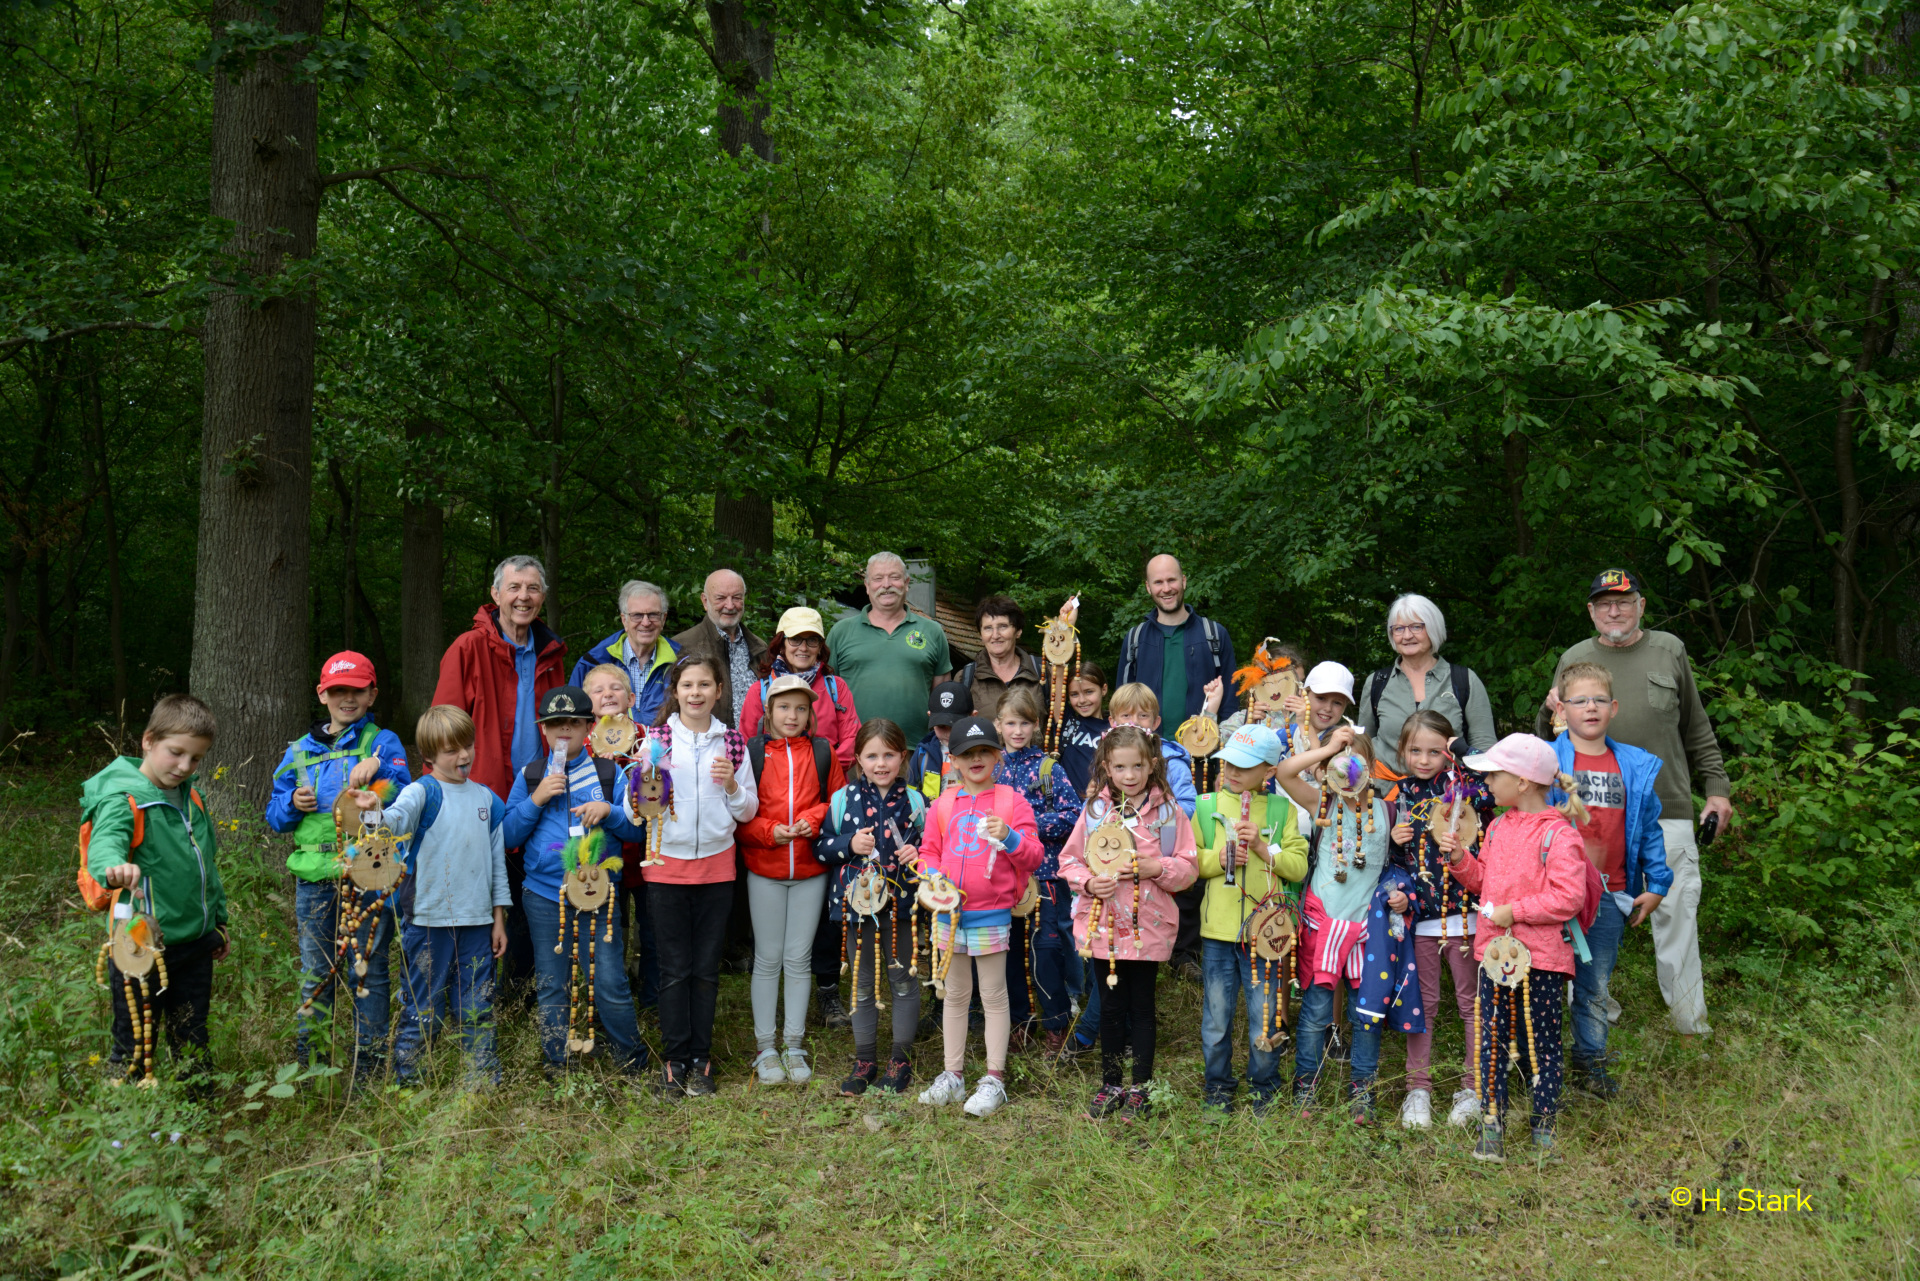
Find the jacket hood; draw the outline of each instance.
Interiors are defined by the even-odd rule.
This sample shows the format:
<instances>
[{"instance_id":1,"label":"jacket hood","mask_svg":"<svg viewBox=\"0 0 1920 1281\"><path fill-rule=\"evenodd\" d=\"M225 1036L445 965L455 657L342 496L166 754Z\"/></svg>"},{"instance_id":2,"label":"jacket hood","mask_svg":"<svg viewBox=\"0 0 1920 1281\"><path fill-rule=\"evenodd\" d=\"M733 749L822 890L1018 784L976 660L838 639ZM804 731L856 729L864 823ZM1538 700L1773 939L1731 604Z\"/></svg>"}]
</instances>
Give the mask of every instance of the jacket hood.
<instances>
[{"instance_id":1,"label":"jacket hood","mask_svg":"<svg viewBox=\"0 0 1920 1281\"><path fill-rule=\"evenodd\" d=\"M87 781L83 788L83 802L89 804L108 793L132 795L144 805L167 802L170 798L141 771L139 757L121 756ZM192 775L185 783L190 788L196 784L198 775Z\"/></svg>"},{"instance_id":2,"label":"jacket hood","mask_svg":"<svg viewBox=\"0 0 1920 1281\"><path fill-rule=\"evenodd\" d=\"M501 631L499 621L500 607L490 602L477 608L472 630L485 634L491 641L502 649L510 652L511 648ZM531 625L530 632L537 657L544 657L557 646L564 646L561 638L548 627L541 618L536 617Z\"/></svg>"}]
</instances>

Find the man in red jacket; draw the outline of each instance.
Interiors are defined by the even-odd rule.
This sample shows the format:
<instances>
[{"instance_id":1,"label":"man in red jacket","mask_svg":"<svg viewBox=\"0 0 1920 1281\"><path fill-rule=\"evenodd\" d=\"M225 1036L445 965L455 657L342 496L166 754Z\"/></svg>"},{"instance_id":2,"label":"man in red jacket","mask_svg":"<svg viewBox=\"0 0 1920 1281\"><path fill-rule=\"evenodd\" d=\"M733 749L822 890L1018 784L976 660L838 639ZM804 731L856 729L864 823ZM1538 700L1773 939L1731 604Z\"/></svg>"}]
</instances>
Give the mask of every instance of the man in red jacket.
<instances>
[{"instance_id":1,"label":"man in red jacket","mask_svg":"<svg viewBox=\"0 0 1920 1281\"><path fill-rule=\"evenodd\" d=\"M543 566L535 556L510 556L494 570L490 603L477 610L472 628L455 639L444 654L433 702L460 707L473 719L476 730L475 757L470 777L490 788L505 801L515 773L543 751L534 708L547 691L564 684L566 643L539 619L547 589Z\"/></svg>"}]
</instances>

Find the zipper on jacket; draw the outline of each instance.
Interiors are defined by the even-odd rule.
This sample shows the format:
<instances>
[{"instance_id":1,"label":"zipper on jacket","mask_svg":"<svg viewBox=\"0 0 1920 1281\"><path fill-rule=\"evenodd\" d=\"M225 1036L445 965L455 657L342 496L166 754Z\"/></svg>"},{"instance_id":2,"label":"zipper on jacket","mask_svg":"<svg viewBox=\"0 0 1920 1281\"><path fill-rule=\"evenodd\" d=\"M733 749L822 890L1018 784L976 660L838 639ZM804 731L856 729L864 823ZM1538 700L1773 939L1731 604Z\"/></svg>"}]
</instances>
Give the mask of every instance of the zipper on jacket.
<instances>
[{"instance_id":1,"label":"zipper on jacket","mask_svg":"<svg viewBox=\"0 0 1920 1281\"><path fill-rule=\"evenodd\" d=\"M181 814L190 848L194 853L199 874L202 917L202 935L210 928L207 898L207 878L205 861L194 833L191 820L191 801L189 792L188 809L180 810L170 802L164 802Z\"/></svg>"},{"instance_id":2,"label":"zipper on jacket","mask_svg":"<svg viewBox=\"0 0 1920 1281\"><path fill-rule=\"evenodd\" d=\"M787 781L788 827L792 826L794 819L794 795L792 741L789 737L784 744L788 768ZM796 859L793 842L790 838L786 844L789 857L789 881L797 877Z\"/></svg>"}]
</instances>

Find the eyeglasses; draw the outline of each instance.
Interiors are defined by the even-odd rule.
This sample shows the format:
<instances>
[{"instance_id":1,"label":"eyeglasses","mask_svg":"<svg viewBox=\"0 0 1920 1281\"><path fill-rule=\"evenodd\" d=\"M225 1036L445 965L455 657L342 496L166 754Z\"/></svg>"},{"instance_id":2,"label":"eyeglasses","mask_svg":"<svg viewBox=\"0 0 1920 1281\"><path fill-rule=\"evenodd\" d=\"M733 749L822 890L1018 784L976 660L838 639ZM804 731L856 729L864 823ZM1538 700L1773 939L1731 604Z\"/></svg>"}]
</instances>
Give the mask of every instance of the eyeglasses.
<instances>
[{"instance_id":1,"label":"eyeglasses","mask_svg":"<svg viewBox=\"0 0 1920 1281\"><path fill-rule=\"evenodd\" d=\"M1389 627L1390 636L1424 634L1427 630L1424 623L1414 622L1393 625Z\"/></svg>"},{"instance_id":2,"label":"eyeglasses","mask_svg":"<svg viewBox=\"0 0 1920 1281\"><path fill-rule=\"evenodd\" d=\"M1591 608L1600 613L1612 615L1631 613L1641 602L1641 598L1636 595L1622 599L1617 598L1589 603Z\"/></svg>"},{"instance_id":3,"label":"eyeglasses","mask_svg":"<svg viewBox=\"0 0 1920 1281\"><path fill-rule=\"evenodd\" d=\"M1563 699L1562 704L1564 708L1580 709L1605 705L1614 701L1609 697L1585 696L1575 698Z\"/></svg>"},{"instance_id":4,"label":"eyeglasses","mask_svg":"<svg viewBox=\"0 0 1920 1281\"><path fill-rule=\"evenodd\" d=\"M635 623L656 622L663 622L665 617L664 612L654 611L646 612L626 612L622 615L627 621Z\"/></svg>"}]
</instances>

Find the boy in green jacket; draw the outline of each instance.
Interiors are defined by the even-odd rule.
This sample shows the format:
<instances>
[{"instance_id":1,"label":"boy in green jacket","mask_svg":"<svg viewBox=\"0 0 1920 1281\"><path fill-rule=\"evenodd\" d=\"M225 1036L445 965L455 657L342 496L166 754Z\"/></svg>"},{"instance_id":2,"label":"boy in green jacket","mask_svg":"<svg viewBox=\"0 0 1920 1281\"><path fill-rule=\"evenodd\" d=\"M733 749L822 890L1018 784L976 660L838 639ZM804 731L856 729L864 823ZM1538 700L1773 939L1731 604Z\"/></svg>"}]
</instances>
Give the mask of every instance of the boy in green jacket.
<instances>
[{"instance_id":1,"label":"boy in green jacket","mask_svg":"<svg viewBox=\"0 0 1920 1281\"><path fill-rule=\"evenodd\" d=\"M208 1053L208 1016L214 963L228 954L226 899L215 862L215 828L192 784L194 772L211 747L217 726L211 709L190 695L172 695L157 702L142 737L142 758L120 757L86 782L81 796L88 834L81 889L91 898L102 886L123 890L115 911L134 908L150 917L160 933L168 979L167 988L152 995L151 1004L166 1026L169 1042L185 1077L203 1070ZM124 984L112 983L114 1012L111 1062L135 1071L133 1017L126 1003Z\"/></svg>"}]
</instances>

